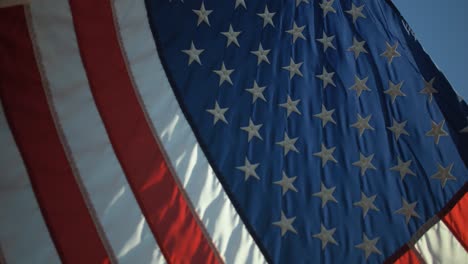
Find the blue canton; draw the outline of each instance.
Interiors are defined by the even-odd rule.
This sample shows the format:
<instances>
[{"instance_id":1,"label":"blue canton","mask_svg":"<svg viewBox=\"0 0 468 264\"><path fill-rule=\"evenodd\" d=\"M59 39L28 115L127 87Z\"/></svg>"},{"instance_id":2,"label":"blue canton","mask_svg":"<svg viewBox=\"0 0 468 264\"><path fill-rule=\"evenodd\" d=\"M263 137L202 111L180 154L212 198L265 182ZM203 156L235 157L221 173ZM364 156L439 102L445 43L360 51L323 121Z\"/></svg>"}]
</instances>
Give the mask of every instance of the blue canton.
<instances>
[{"instance_id":1,"label":"blue canton","mask_svg":"<svg viewBox=\"0 0 468 264\"><path fill-rule=\"evenodd\" d=\"M407 243L420 227L437 214L468 179L468 107L456 94L447 81L424 52L407 25L389 2L382 0L294 0L187 0L183 1L148 0L149 19L165 69L181 106L205 153L236 208L268 260L274 263L357 263L362 262L381 263Z\"/></svg>"}]
</instances>

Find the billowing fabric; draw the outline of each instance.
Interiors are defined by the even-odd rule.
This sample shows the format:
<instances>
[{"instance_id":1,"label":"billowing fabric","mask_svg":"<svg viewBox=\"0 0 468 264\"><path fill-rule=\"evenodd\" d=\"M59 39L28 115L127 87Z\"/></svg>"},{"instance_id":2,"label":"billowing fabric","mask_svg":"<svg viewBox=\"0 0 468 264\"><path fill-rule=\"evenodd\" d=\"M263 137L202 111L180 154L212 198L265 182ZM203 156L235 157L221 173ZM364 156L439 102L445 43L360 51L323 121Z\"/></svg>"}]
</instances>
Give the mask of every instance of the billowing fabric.
<instances>
[{"instance_id":1,"label":"billowing fabric","mask_svg":"<svg viewBox=\"0 0 468 264\"><path fill-rule=\"evenodd\" d=\"M0 1L0 263L408 263L465 263L468 259L468 169L468 108L424 51L412 31L390 1L339 0L297 1L231 0L222 2L210 0L146 0L86 1L35 0L29 1Z\"/></svg>"}]
</instances>

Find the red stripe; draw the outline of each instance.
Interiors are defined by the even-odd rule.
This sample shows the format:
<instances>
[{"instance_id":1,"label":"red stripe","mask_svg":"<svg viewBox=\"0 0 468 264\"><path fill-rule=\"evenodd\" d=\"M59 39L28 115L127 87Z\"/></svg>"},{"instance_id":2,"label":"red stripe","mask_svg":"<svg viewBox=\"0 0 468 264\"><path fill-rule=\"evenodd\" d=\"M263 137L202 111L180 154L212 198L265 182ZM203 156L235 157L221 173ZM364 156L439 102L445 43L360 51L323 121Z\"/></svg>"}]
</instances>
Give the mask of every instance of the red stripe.
<instances>
[{"instance_id":1,"label":"red stripe","mask_svg":"<svg viewBox=\"0 0 468 264\"><path fill-rule=\"evenodd\" d=\"M394 262L394 264L420 264L421 262L419 261L417 253L414 252L413 249L409 249L406 253L402 255L399 259Z\"/></svg>"},{"instance_id":2,"label":"red stripe","mask_svg":"<svg viewBox=\"0 0 468 264\"><path fill-rule=\"evenodd\" d=\"M175 263L189 262L198 263L214 263L218 261L217 256L206 237L176 181L156 140L134 88L127 69L117 35L110 1L70 0L78 42L92 92L112 144L137 200L162 251L167 261Z\"/></svg>"},{"instance_id":3,"label":"red stripe","mask_svg":"<svg viewBox=\"0 0 468 264\"><path fill-rule=\"evenodd\" d=\"M46 95L43 88L40 74L28 29L28 24L23 7L18 6L0 10L0 98L4 107L6 116L27 169L33 189L58 252L63 261L67 263L102 263L108 260L108 256L83 198L55 126Z\"/></svg>"},{"instance_id":4,"label":"red stripe","mask_svg":"<svg viewBox=\"0 0 468 264\"><path fill-rule=\"evenodd\" d=\"M468 194L466 193L455 205L447 215L442 218L443 221L451 231L454 235L460 242L463 247L468 251Z\"/></svg>"}]
</instances>

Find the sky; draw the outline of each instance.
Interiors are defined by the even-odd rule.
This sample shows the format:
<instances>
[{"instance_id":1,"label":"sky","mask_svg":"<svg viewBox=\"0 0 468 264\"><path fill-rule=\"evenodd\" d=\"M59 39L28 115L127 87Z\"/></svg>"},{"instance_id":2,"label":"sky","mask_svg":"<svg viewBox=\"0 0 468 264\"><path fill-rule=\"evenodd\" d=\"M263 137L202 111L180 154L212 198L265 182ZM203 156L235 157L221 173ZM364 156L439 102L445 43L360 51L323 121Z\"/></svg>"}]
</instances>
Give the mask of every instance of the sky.
<instances>
[{"instance_id":1,"label":"sky","mask_svg":"<svg viewBox=\"0 0 468 264\"><path fill-rule=\"evenodd\" d=\"M392 0L415 33L424 48L458 93L461 96L468 102L468 14L468 0Z\"/></svg>"}]
</instances>

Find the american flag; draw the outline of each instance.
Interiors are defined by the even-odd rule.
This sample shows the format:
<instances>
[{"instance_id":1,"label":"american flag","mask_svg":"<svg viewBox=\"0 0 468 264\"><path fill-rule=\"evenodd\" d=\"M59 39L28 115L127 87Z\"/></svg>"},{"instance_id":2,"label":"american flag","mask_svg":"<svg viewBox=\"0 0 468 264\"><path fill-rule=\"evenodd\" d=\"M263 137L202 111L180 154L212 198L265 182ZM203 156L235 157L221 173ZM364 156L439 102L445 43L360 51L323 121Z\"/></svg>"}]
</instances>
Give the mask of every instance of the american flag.
<instances>
[{"instance_id":1,"label":"american flag","mask_svg":"<svg viewBox=\"0 0 468 264\"><path fill-rule=\"evenodd\" d=\"M0 263L404 263L468 263L468 169L468 107L423 50L413 32L390 1L380 0L93 0L1 0L0 6Z\"/></svg>"}]
</instances>

